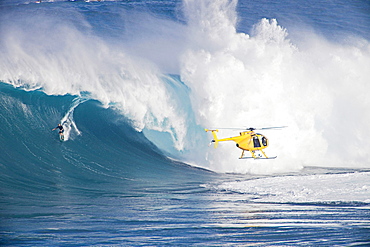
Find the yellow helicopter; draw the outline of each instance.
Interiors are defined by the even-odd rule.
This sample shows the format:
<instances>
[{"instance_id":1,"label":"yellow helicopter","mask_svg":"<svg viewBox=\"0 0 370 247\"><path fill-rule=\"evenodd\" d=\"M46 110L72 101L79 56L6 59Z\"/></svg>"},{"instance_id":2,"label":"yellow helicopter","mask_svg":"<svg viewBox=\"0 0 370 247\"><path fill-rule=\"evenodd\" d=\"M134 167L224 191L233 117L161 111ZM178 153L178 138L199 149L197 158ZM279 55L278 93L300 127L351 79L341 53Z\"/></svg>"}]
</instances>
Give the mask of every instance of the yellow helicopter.
<instances>
[{"instance_id":1,"label":"yellow helicopter","mask_svg":"<svg viewBox=\"0 0 370 247\"><path fill-rule=\"evenodd\" d=\"M210 142L213 143L214 141L214 147L217 148L219 142L226 141L232 141L236 142L236 146L242 150L242 155L241 153L240 159L246 158L263 159L273 159L277 156L272 157L268 157L263 150L268 147L269 141L264 135L254 132L254 130L258 130L275 129L284 128L287 126L280 126L282 127L278 127L258 128L260 129L253 128L249 128L244 131L239 133L241 134L238 136L228 138L218 139L216 132L218 132L218 129L205 129L206 132L211 132L214 139ZM244 157L244 151L249 151L252 157ZM228 129L234 129L233 127Z\"/></svg>"}]
</instances>

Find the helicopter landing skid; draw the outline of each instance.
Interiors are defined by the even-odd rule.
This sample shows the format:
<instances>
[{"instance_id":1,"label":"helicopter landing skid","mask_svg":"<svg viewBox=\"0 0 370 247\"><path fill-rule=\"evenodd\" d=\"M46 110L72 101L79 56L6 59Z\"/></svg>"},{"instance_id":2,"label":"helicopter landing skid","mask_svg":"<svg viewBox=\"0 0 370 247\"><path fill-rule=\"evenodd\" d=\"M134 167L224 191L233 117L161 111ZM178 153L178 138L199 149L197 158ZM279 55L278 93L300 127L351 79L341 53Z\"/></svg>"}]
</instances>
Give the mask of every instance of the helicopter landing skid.
<instances>
[{"instance_id":1,"label":"helicopter landing skid","mask_svg":"<svg viewBox=\"0 0 370 247\"><path fill-rule=\"evenodd\" d=\"M278 156L270 157L268 157L263 150L259 150L260 152L261 153L256 153L255 149L254 151L250 150L249 151L251 155L251 157L244 157L244 151L246 150L243 150L241 155L239 159L251 159L249 158L258 159L274 159ZM263 153L263 157L262 155Z\"/></svg>"},{"instance_id":2,"label":"helicopter landing skid","mask_svg":"<svg viewBox=\"0 0 370 247\"><path fill-rule=\"evenodd\" d=\"M238 159L253 159L258 160L262 159L260 160L265 159L274 159L278 157L276 156L272 157L267 157L269 158L261 157L255 157L257 158L251 157L241 157Z\"/></svg>"}]
</instances>

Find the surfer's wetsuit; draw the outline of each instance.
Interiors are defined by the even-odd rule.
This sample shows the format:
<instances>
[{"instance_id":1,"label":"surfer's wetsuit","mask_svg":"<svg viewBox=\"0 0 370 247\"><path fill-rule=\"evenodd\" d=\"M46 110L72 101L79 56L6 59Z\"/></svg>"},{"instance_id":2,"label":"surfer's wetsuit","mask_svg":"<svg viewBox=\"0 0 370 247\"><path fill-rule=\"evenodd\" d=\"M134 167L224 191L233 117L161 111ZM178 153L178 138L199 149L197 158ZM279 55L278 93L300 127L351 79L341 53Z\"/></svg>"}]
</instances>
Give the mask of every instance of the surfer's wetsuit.
<instances>
[{"instance_id":1,"label":"surfer's wetsuit","mask_svg":"<svg viewBox=\"0 0 370 247\"><path fill-rule=\"evenodd\" d=\"M62 125L59 125L55 128L59 128L59 133L63 133L64 131L64 129Z\"/></svg>"}]
</instances>

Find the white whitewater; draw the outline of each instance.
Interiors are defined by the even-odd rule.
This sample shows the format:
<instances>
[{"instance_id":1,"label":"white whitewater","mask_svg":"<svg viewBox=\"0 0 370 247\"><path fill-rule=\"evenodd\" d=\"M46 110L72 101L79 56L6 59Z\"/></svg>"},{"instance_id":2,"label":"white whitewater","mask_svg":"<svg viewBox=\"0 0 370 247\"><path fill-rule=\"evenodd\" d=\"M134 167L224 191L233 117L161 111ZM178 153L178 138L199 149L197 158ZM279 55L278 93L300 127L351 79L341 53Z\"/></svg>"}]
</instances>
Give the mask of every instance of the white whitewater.
<instances>
[{"instance_id":1,"label":"white whitewater","mask_svg":"<svg viewBox=\"0 0 370 247\"><path fill-rule=\"evenodd\" d=\"M219 185L204 185L218 190L241 193L245 194L246 199L252 200L256 202L294 203L330 203L334 202L347 203L370 203L370 172L354 172L356 173L332 174L322 174L299 176L300 175L288 176L283 176L262 178L243 181L226 182Z\"/></svg>"},{"instance_id":2,"label":"white whitewater","mask_svg":"<svg viewBox=\"0 0 370 247\"><path fill-rule=\"evenodd\" d=\"M69 139L71 135L71 131L74 131L77 135L81 135L81 133L78 128L74 120L73 115L75 108L81 104L89 100L88 98L84 98L78 97L73 100L69 109L61 120L60 123L63 127L64 129L64 141L70 140Z\"/></svg>"}]
</instances>

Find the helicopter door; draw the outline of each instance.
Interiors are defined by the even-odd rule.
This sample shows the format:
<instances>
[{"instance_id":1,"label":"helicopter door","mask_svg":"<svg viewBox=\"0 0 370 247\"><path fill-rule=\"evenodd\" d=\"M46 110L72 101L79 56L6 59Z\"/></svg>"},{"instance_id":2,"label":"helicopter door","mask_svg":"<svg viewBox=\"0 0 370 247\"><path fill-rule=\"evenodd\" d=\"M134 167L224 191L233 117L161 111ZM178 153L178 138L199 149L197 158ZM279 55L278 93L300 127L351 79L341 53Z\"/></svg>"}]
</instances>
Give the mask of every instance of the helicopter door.
<instances>
[{"instance_id":1,"label":"helicopter door","mask_svg":"<svg viewBox=\"0 0 370 247\"><path fill-rule=\"evenodd\" d=\"M257 136L254 136L253 139L253 143L255 148L261 147L260 141L259 140Z\"/></svg>"}]
</instances>

